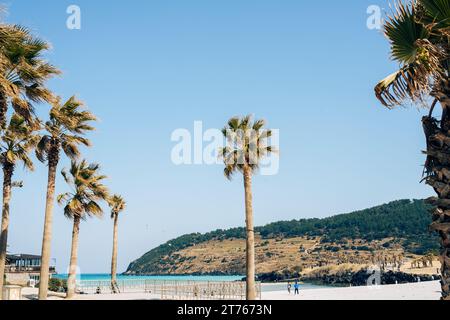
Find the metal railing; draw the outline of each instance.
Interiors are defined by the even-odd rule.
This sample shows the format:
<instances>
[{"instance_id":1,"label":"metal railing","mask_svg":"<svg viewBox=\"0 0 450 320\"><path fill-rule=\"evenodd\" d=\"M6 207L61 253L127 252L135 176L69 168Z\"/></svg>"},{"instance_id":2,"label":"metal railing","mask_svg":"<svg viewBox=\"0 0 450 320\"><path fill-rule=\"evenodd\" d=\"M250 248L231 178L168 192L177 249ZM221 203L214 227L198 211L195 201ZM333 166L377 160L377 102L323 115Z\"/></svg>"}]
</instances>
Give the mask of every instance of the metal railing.
<instances>
[{"instance_id":1,"label":"metal railing","mask_svg":"<svg viewBox=\"0 0 450 320\"><path fill-rule=\"evenodd\" d=\"M34 273L39 273L41 269L41 267L39 266L10 266L10 265L5 267L5 272L10 273L25 273L29 272ZM56 273L56 268L54 267L50 267L49 270L50 273Z\"/></svg>"},{"instance_id":2,"label":"metal railing","mask_svg":"<svg viewBox=\"0 0 450 320\"><path fill-rule=\"evenodd\" d=\"M116 282L121 293L142 293L149 294L153 299L172 300L245 300L246 296L246 282L215 282L193 281L178 281L148 280L129 280L120 280ZM77 282L77 292L83 294L112 294L111 281L82 280ZM257 297L261 298L261 282L256 284Z\"/></svg>"}]
</instances>

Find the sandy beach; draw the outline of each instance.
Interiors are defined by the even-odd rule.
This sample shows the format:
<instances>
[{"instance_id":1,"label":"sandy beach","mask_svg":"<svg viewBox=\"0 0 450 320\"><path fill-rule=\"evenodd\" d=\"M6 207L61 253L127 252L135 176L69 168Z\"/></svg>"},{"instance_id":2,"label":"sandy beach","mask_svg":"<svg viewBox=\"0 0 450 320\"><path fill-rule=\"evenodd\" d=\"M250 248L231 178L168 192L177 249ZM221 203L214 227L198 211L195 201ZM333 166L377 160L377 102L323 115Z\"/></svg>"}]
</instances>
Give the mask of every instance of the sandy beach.
<instances>
[{"instance_id":1,"label":"sandy beach","mask_svg":"<svg viewBox=\"0 0 450 320\"><path fill-rule=\"evenodd\" d=\"M262 300L439 300L441 296L441 289L439 281L427 282L408 284L368 287L332 288L304 290L300 292L300 295L295 296L286 292L264 292L262 296Z\"/></svg>"},{"instance_id":2,"label":"sandy beach","mask_svg":"<svg viewBox=\"0 0 450 320\"><path fill-rule=\"evenodd\" d=\"M300 295L294 296L293 294L289 295L286 291L271 291L262 293L262 300L297 300L301 301L314 300L439 300L441 296L441 290L439 280L432 282L427 282L408 284L379 286L375 287L326 288L301 290ZM93 295L80 295L76 296L75 300L159 300L160 296L143 293L124 293L116 295L109 294ZM37 298L37 289L25 288L23 291L24 300L32 300ZM48 300L62 300L64 296L63 294L53 294Z\"/></svg>"}]
</instances>

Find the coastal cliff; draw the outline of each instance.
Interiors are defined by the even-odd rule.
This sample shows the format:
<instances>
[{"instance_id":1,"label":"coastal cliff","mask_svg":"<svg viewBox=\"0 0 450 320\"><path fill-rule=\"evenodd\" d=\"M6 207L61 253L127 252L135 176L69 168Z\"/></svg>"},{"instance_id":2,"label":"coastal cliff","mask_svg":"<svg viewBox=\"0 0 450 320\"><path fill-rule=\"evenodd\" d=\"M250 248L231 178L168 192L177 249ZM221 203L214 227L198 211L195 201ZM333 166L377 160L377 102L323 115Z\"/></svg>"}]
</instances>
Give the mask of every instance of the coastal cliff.
<instances>
[{"instance_id":1,"label":"coastal cliff","mask_svg":"<svg viewBox=\"0 0 450 320\"><path fill-rule=\"evenodd\" d=\"M261 275L273 273L282 274L307 274L327 266L352 265L356 272L370 265L379 264L397 271L406 268L410 262L423 260L424 255L438 251L438 242L434 234L428 233L428 227L431 222L430 207L421 200L400 200L372 208L322 219L306 219L273 223L256 229L257 233L256 246L256 257L257 273ZM130 264L125 274L153 275L158 274L166 275L189 274L226 274L231 275L244 274L245 266L245 233L243 227L227 230L219 230L205 234L191 234L182 236L153 249ZM415 270L411 268L410 272L420 274L422 270Z\"/></svg>"}]
</instances>

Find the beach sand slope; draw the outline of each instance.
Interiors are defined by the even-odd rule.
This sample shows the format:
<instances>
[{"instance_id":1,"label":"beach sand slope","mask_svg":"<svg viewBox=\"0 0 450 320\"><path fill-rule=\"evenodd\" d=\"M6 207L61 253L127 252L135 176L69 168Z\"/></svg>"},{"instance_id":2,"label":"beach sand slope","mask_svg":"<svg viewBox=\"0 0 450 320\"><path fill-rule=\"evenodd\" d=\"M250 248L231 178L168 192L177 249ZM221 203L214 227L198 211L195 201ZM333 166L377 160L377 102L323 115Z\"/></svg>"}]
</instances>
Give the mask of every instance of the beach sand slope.
<instances>
[{"instance_id":1,"label":"beach sand slope","mask_svg":"<svg viewBox=\"0 0 450 320\"><path fill-rule=\"evenodd\" d=\"M294 296L293 294L289 295L287 291L263 292L262 297L263 300L439 300L441 297L441 289L439 281L427 282L396 285L390 285L371 287L330 288L322 289L314 289L301 291L300 295Z\"/></svg>"}]
</instances>

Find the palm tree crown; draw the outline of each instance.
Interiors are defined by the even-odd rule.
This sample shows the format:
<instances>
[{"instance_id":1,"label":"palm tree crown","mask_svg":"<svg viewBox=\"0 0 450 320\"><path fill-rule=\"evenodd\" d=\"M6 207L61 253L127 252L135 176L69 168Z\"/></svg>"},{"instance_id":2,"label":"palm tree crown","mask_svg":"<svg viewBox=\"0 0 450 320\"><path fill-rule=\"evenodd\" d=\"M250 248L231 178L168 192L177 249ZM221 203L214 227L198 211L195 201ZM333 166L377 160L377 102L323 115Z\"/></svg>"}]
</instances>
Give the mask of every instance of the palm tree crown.
<instances>
[{"instance_id":1,"label":"palm tree crown","mask_svg":"<svg viewBox=\"0 0 450 320\"><path fill-rule=\"evenodd\" d=\"M35 134L32 128L28 126L24 118L16 114L15 113L12 117L8 126L1 138L0 151L0 161L4 166L8 165L13 167L18 162L22 162L27 169L34 170L33 163L29 156L29 152L36 146L40 138L39 135Z\"/></svg>"},{"instance_id":2,"label":"palm tree crown","mask_svg":"<svg viewBox=\"0 0 450 320\"><path fill-rule=\"evenodd\" d=\"M227 146L220 150L220 155L224 161L225 166L224 173L229 180L235 172L239 172L243 173L244 169L248 168L253 172L257 171L261 159L266 156L276 151L274 147L267 144L268 140L272 135L272 131L268 129L264 129L265 124L265 120L253 120L251 115L242 118L238 117L234 117L229 120L227 125L222 131L227 141Z\"/></svg>"},{"instance_id":3,"label":"palm tree crown","mask_svg":"<svg viewBox=\"0 0 450 320\"><path fill-rule=\"evenodd\" d=\"M382 80L375 88L376 96L386 106L391 108L402 103L406 100L424 102L425 98L441 85L441 81L449 76L450 3L446 0L417 0L407 4L400 1L396 5L392 14L385 23L384 32L391 45L391 58L400 63L400 69Z\"/></svg>"},{"instance_id":4,"label":"palm tree crown","mask_svg":"<svg viewBox=\"0 0 450 320\"><path fill-rule=\"evenodd\" d=\"M122 196L118 195L114 195L108 199L108 203L111 209L111 218L113 218L121 212L126 209L126 203Z\"/></svg>"},{"instance_id":5,"label":"palm tree crown","mask_svg":"<svg viewBox=\"0 0 450 320\"><path fill-rule=\"evenodd\" d=\"M73 189L73 191L62 194L58 196L58 204L65 204L64 213L66 217L72 219L75 217L85 219L90 216L102 216L103 211L98 202L108 199L108 188L101 182L107 177L98 173L101 167L97 164L88 164L85 159L79 163L73 161L69 171L63 169L62 174L65 180Z\"/></svg>"},{"instance_id":6,"label":"palm tree crown","mask_svg":"<svg viewBox=\"0 0 450 320\"><path fill-rule=\"evenodd\" d=\"M72 160L76 160L80 154L78 145L90 146L91 144L89 140L83 137L85 132L94 130L94 128L87 123L97 120L95 116L87 110L79 110L84 104L74 97L71 97L68 101L63 104L60 103L60 98L57 99L50 112L50 120L45 123L45 128L48 134L44 135L38 145L36 153L39 160L43 162L51 160L52 152L59 152L60 146L65 154Z\"/></svg>"},{"instance_id":7,"label":"palm tree crown","mask_svg":"<svg viewBox=\"0 0 450 320\"><path fill-rule=\"evenodd\" d=\"M0 123L4 128L8 103L10 102L15 111L31 123L34 108L31 102L52 102L54 97L52 93L45 87L45 82L53 76L60 74L59 70L45 60L41 55L50 49L49 43L32 35L29 30L21 26L13 25L1 25L0 30L0 35L4 37L0 42L0 96L1 100L0 111Z\"/></svg>"}]
</instances>

